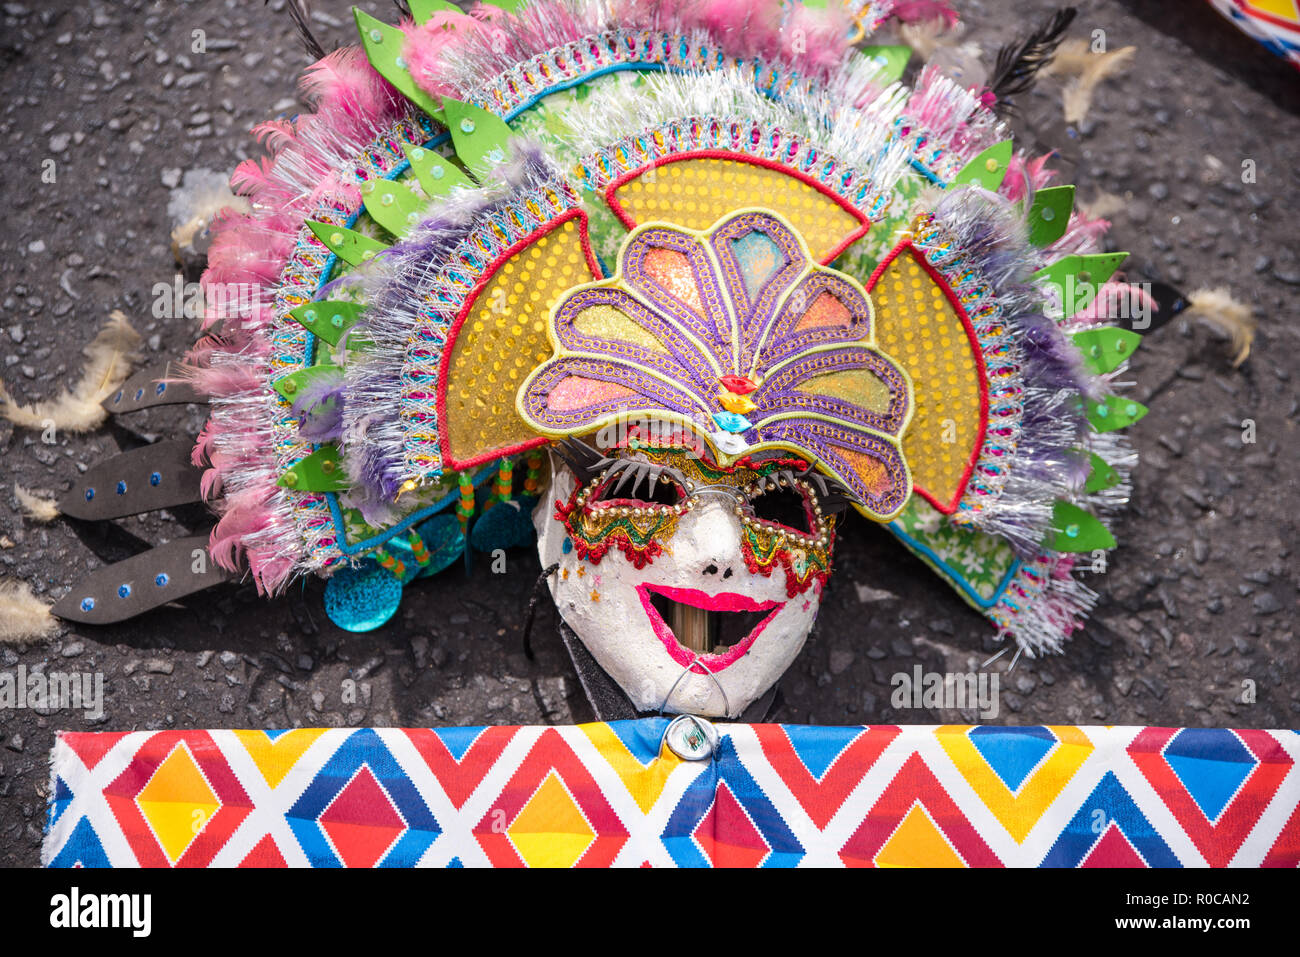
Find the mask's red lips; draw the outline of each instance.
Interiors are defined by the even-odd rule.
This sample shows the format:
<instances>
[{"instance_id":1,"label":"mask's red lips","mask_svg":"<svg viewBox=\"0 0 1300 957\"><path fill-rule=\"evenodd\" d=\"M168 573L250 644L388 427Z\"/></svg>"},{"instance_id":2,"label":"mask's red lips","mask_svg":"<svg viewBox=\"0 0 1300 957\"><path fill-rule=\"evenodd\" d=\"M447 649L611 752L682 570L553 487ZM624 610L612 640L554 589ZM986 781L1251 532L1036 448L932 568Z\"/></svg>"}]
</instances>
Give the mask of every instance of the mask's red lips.
<instances>
[{"instance_id":1,"label":"mask's red lips","mask_svg":"<svg viewBox=\"0 0 1300 957\"><path fill-rule=\"evenodd\" d=\"M774 601L759 602L746 595L735 593L711 595L697 589L679 588L643 583L636 588L643 607L652 627L673 660L699 674L720 672L745 655L770 622L787 603ZM741 639L721 654L697 653L685 647L680 643L653 600L657 597L710 612L723 613L758 613L763 616Z\"/></svg>"}]
</instances>

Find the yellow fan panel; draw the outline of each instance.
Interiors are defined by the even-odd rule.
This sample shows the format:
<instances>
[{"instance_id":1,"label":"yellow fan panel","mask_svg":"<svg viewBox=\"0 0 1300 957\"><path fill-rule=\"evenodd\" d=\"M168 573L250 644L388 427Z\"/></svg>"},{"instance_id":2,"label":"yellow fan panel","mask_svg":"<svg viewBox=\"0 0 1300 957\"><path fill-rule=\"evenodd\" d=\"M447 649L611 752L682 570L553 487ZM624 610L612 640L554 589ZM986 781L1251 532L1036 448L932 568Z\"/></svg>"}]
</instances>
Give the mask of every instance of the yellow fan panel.
<instances>
[{"instance_id":1,"label":"yellow fan panel","mask_svg":"<svg viewBox=\"0 0 1300 957\"><path fill-rule=\"evenodd\" d=\"M877 413L883 413L888 409L891 397L888 385L868 370L853 369L825 374L804 381L795 391L816 394L822 394L841 399Z\"/></svg>"},{"instance_id":2,"label":"yellow fan panel","mask_svg":"<svg viewBox=\"0 0 1300 957\"><path fill-rule=\"evenodd\" d=\"M545 331L550 309L564 292L591 279L580 237L579 219L571 219L512 256L480 292L451 348L446 387L445 429L452 458L461 463L538 437L518 416L515 409L515 394L527 375L553 352Z\"/></svg>"},{"instance_id":3,"label":"yellow fan panel","mask_svg":"<svg viewBox=\"0 0 1300 957\"><path fill-rule=\"evenodd\" d=\"M903 251L892 261L871 292L876 318L877 346L907 370L913 379L916 410L902 445L917 488L922 489L948 511L964 489L963 479L982 437L980 375L976 357L963 323L944 292L909 251Z\"/></svg>"},{"instance_id":4,"label":"yellow fan panel","mask_svg":"<svg viewBox=\"0 0 1300 957\"><path fill-rule=\"evenodd\" d=\"M751 163L720 158L693 158L662 164L617 188L612 196L634 223L665 221L692 229L705 230L730 211L747 207L761 207L773 210L785 217L805 239L813 258L822 263L863 224L832 199L793 175Z\"/></svg>"},{"instance_id":5,"label":"yellow fan panel","mask_svg":"<svg viewBox=\"0 0 1300 957\"><path fill-rule=\"evenodd\" d=\"M621 340L660 354L668 354L669 350L657 338L627 315L610 305L600 305L584 309L574 320L573 325L579 332L591 337L606 340Z\"/></svg>"}]
</instances>

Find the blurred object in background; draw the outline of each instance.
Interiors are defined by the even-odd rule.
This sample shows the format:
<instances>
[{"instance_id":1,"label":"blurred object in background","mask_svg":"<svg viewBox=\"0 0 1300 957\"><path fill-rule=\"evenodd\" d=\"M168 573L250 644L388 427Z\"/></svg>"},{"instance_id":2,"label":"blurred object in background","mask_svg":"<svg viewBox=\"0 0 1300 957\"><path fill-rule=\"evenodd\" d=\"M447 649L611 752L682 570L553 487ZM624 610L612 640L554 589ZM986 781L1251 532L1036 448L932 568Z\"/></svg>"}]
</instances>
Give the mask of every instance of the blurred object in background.
<instances>
[{"instance_id":1,"label":"blurred object in background","mask_svg":"<svg viewBox=\"0 0 1300 957\"><path fill-rule=\"evenodd\" d=\"M1232 21L1244 32L1278 55L1288 60L1294 66L1300 69L1300 0L1208 0L1212 5Z\"/></svg>"},{"instance_id":2,"label":"blurred object in background","mask_svg":"<svg viewBox=\"0 0 1300 957\"><path fill-rule=\"evenodd\" d=\"M231 193L229 185L230 173L200 168L185 170L182 182L171 190L168 206L168 214L173 226L171 234L172 250L178 264L189 274L198 275L206 263L207 251L211 238L210 227L217 214L226 208L241 212L249 212L248 201Z\"/></svg>"}]
</instances>

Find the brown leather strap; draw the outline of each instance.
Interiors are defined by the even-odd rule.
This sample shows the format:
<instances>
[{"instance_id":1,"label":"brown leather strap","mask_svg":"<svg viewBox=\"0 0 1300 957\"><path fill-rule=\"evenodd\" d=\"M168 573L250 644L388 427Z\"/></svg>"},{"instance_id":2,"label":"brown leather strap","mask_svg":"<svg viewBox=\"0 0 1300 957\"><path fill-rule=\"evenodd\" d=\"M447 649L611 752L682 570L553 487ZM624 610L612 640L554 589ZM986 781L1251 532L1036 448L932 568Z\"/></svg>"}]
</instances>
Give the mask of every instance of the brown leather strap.
<instances>
[{"instance_id":1,"label":"brown leather strap","mask_svg":"<svg viewBox=\"0 0 1300 957\"><path fill-rule=\"evenodd\" d=\"M91 624L106 624L118 622L230 579L234 574L217 566L211 559L207 550L208 535L199 535L174 541L97 570L73 586L70 592L52 606L52 614L67 620Z\"/></svg>"},{"instance_id":2,"label":"brown leather strap","mask_svg":"<svg viewBox=\"0 0 1300 957\"><path fill-rule=\"evenodd\" d=\"M100 405L110 413L120 414L160 405L191 403L206 403L206 398L200 395L188 381L163 381L176 378L180 364L174 360L152 366L133 375L115 392L104 399Z\"/></svg>"},{"instance_id":3,"label":"brown leather strap","mask_svg":"<svg viewBox=\"0 0 1300 957\"><path fill-rule=\"evenodd\" d=\"M110 519L200 501L200 480L203 470L192 465L190 459L193 443L188 440L168 440L121 453L91 468L79 477L58 503L60 511L72 517L89 520Z\"/></svg>"}]
</instances>

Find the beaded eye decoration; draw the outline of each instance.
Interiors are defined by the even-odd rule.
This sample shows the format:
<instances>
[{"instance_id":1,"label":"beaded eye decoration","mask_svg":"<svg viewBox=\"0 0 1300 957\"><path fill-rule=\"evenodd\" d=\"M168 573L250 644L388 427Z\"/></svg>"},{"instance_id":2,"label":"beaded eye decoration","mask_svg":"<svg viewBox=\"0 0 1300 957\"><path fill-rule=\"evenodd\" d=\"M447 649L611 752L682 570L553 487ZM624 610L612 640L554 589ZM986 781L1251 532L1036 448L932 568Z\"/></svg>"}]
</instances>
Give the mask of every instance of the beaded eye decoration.
<instances>
[{"instance_id":1,"label":"beaded eye decoration","mask_svg":"<svg viewBox=\"0 0 1300 957\"><path fill-rule=\"evenodd\" d=\"M789 597L801 593L829 573L836 515L847 504L847 490L817 473L802 459L775 456L757 462L745 457L730 466L720 466L695 449L646 446L638 442L604 457L587 446L588 459L596 463L577 470L580 482L566 504L557 503L557 518L563 523L579 556L596 565L613 545L639 570L670 546L678 520L708 496L723 496L743 527L742 554L750 571L768 576L778 568L785 570ZM570 440L570 450L581 444Z\"/></svg>"}]
</instances>

